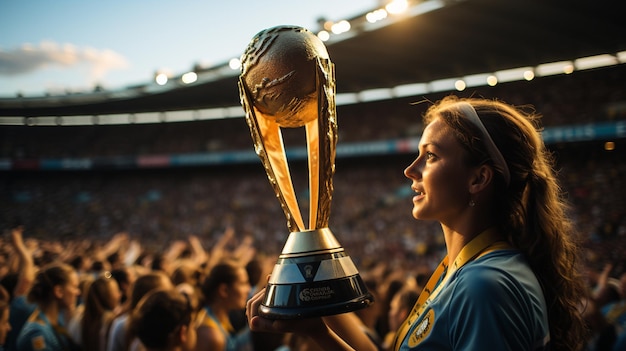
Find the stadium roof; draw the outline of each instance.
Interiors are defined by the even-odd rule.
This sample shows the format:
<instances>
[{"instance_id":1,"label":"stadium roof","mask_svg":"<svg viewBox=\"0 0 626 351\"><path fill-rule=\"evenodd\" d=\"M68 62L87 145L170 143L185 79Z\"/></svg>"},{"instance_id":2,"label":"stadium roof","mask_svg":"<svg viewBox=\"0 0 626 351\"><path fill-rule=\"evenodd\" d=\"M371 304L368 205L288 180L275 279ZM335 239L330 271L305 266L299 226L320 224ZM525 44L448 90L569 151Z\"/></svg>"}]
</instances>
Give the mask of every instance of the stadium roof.
<instances>
[{"instance_id":1,"label":"stadium roof","mask_svg":"<svg viewBox=\"0 0 626 351\"><path fill-rule=\"evenodd\" d=\"M425 83L447 78L457 78L520 67L534 67L546 63L572 60L583 57L605 54L625 56L626 46L626 21L619 1L590 0L551 1L547 0L432 0L423 2L445 4L442 8L405 18L375 29L353 26L354 31L327 43L330 56L336 67L337 91L341 93L392 87L405 84ZM161 87L152 82L118 91L98 91L91 93L35 97L0 98L0 116L63 116L191 110L238 105L237 72L225 65L198 72L198 82L191 84L174 83ZM364 20L359 16L350 20L356 23Z\"/></svg>"}]
</instances>

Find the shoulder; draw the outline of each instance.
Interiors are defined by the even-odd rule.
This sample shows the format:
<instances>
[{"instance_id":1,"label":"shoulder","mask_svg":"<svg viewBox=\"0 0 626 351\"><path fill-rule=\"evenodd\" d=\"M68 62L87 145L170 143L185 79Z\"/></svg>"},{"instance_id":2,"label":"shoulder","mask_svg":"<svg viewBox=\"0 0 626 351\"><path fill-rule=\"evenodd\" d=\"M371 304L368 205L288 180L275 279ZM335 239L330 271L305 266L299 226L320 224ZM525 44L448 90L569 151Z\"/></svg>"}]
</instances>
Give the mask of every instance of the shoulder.
<instances>
[{"instance_id":1,"label":"shoulder","mask_svg":"<svg viewBox=\"0 0 626 351\"><path fill-rule=\"evenodd\" d=\"M493 252L467 264L456 272L450 287L451 293L448 301L449 305L448 311L455 314L455 318L480 320L484 324L486 320L491 320L499 326L520 323L526 325L542 325L547 314L547 307L541 286L537 278L522 254L514 250L503 250ZM453 311L463 311L459 316Z\"/></svg>"},{"instance_id":2,"label":"shoulder","mask_svg":"<svg viewBox=\"0 0 626 351\"><path fill-rule=\"evenodd\" d=\"M126 323L128 319L128 314L126 313L121 315L120 315L113 319L111 323L111 328L110 326L111 331L110 334L112 335L116 335L124 333L126 329Z\"/></svg>"},{"instance_id":3,"label":"shoulder","mask_svg":"<svg viewBox=\"0 0 626 351\"><path fill-rule=\"evenodd\" d=\"M18 313L24 313L29 314L33 312L37 306L33 303L29 303L25 295L21 295L16 297L10 302L11 314Z\"/></svg>"},{"instance_id":4,"label":"shoulder","mask_svg":"<svg viewBox=\"0 0 626 351\"><path fill-rule=\"evenodd\" d=\"M524 285L537 283L536 277L522 254L515 250L501 250L499 251L490 253L474 261L470 262L459 270L456 275L456 283L477 293L492 292L498 292L502 289L508 289L507 286L514 285Z\"/></svg>"},{"instance_id":5,"label":"shoulder","mask_svg":"<svg viewBox=\"0 0 626 351\"><path fill-rule=\"evenodd\" d=\"M36 322L32 322L28 321L24 326L20 332L17 339L16 344L17 349L26 351L35 350L46 350L48 347L47 333L44 325Z\"/></svg>"},{"instance_id":6,"label":"shoulder","mask_svg":"<svg viewBox=\"0 0 626 351\"><path fill-rule=\"evenodd\" d=\"M226 340L224 335L217 327L214 322L212 327L206 324L201 325L197 330L197 343L199 344L206 345L206 348L212 350L220 350L225 349L226 344Z\"/></svg>"},{"instance_id":7,"label":"shoulder","mask_svg":"<svg viewBox=\"0 0 626 351\"><path fill-rule=\"evenodd\" d=\"M456 346L465 345L473 345L478 349L509 349L514 345L520 346L520 349L531 349L537 340L542 340L548 332L547 309L540 285L525 259L516 250L500 250L486 255L465 265L456 272L451 283L443 317L446 322L450 339Z\"/></svg>"}]
</instances>

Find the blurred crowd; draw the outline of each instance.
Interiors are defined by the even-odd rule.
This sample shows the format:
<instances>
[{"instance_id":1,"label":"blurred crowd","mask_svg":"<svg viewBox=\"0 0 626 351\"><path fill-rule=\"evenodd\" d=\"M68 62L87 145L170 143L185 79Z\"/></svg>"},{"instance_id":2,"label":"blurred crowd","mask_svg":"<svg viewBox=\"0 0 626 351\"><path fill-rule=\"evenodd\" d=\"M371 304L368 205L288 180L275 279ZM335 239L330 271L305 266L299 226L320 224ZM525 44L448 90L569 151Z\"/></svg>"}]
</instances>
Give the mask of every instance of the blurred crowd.
<instances>
[{"instance_id":1,"label":"blurred crowd","mask_svg":"<svg viewBox=\"0 0 626 351\"><path fill-rule=\"evenodd\" d=\"M5 233L0 240L0 279L6 294L0 289L0 317L5 309L11 309L11 327L5 342L0 318L0 340L6 350L13 350L26 312L14 312L16 300L31 313L35 305L24 302L39 272L56 263L68 264L78 277L80 289L73 311L59 320L68 330L69 337L84 350L116 350L109 339L117 318L125 316L134 323L124 349L146 349L139 331L141 317L151 312L131 296L141 277L149 277L156 272L166 277L170 288L193 297L193 321L203 321L208 292L203 286L213 270L227 259L246 269L250 294L262 287L289 234L285 217L260 163L198 168L144 170L103 170L79 172L0 172L0 226ZM358 311L361 322L384 351L387 347L388 335L410 310L423 284L445 253L441 230L437 224L412 220L409 182L402 173L414 154L337 159L329 227L352 258L377 302L370 308ZM587 350L611 350L626 326L626 160L623 138L611 152L604 149L603 141L549 145L556 159L558 171L584 253L579 262L587 280L590 293L580 301L591 331ZM25 158L135 155L247 149L252 147L247 127L242 119L136 126L46 127L2 128L0 157ZM544 116L543 125L550 126L626 119L626 90L622 89L626 70L624 65L597 70L473 90L474 96L495 97L514 104L533 104ZM422 131L419 115L426 106L396 100L339 107L341 141L368 141L418 135ZM241 305L230 310L230 334L245 335L247 350L316 350L292 335L261 335L247 333ZM109 289L99 288L111 294L110 302L97 318L84 318L85 305L98 279L118 283ZM306 218L309 209L305 163L296 163L292 175L301 211ZM96 340L87 340L82 329L95 330ZM199 330L201 323L188 322L186 326Z\"/></svg>"}]
</instances>

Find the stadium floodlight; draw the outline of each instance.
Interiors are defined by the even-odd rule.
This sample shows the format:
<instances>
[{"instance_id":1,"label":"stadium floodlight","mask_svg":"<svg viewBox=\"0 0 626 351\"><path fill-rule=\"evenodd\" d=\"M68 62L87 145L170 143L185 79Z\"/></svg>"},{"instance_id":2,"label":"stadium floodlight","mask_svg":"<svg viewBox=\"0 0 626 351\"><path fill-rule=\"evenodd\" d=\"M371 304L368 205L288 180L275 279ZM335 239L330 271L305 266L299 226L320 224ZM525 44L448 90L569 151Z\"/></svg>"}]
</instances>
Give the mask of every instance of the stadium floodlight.
<instances>
[{"instance_id":1,"label":"stadium floodlight","mask_svg":"<svg viewBox=\"0 0 626 351\"><path fill-rule=\"evenodd\" d=\"M188 72L184 74L183 74L181 78L182 82L186 84L190 84L196 82L198 78L197 74L194 72Z\"/></svg>"},{"instance_id":2,"label":"stadium floodlight","mask_svg":"<svg viewBox=\"0 0 626 351\"><path fill-rule=\"evenodd\" d=\"M455 84L458 79L459 78L452 78L448 79L444 79L436 80L430 82L431 91L434 92L451 91L449 90L455 89Z\"/></svg>"},{"instance_id":3,"label":"stadium floodlight","mask_svg":"<svg viewBox=\"0 0 626 351\"><path fill-rule=\"evenodd\" d=\"M239 70L241 67L241 62L239 58L232 58L229 62L229 67L234 70Z\"/></svg>"},{"instance_id":4,"label":"stadium floodlight","mask_svg":"<svg viewBox=\"0 0 626 351\"><path fill-rule=\"evenodd\" d=\"M533 67L518 67L520 68L515 68L497 71L495 73L496 78L497 76L498 82L502 83L516 81L524 80L524 79L528 80L532 80L534 77Z\"/></svg>"},{"instance_id":5,"label":"stadium floodlight","mask_svg":"<svg viewBox=\"0 0 626 351\"><path fill-rule=\"evenodd\" d=\"M166 74L164 73L158 73L155 78L155 82L159 85L163 85L167 84L168 80L168 78Z\"/></svg>"},{"instance_id":6,"label":"stadium floodlight","mask_svg":"<svg viewBox=\"0 0 626 351\"><path fill-rule=\"evenodd\" d=\"M535 76L535 74L533 70L527 70L523 73L524 79L526 79L528 81L533 80Z\"/></svg>"},{"instance_id":7,"label":"stadium floodlight","mask_svg":"<svg viewBox=\"0 0 626 351\"><path fill-rule=\"evenodd\" d=\"M472 87L483 86L487 82L489 75L490 74L484 73L480 73L478 74L468 75L463 77L462 79L466 85L466 87ZM459 90L458 88L457 86L457 90Z\"/></svg>"},{"instance_id":8,"label":"stadium floodlight","mask_svg":"<svg viewBox=\"0 0 626 351\"><path fill-rule=\"evenodd\" d=\"M574 65L577 70L582 70L589 69L614 65L618 64L618 60L615 56L607 54L602 55L590 56L589 57L579 58L574 61Z\"/></svg>"},{"instance_id":9,"label":"stadium floodlight","mask_svg":"<svg viewBox=\"0 0 626 351\"><path fill-rule=\"evenodd\" d=\"M455 87L457 91L461 91L465 90L466 86L466 84L464 80L460 79L455 82Z\"/></svg>"},{"instance_id":10,"label":"stadium floodlight","mask_svg":"<svg viewBox=\"0 0 626 351\"><path fill-rule=\"evenodd\" d=\"M347 32L351 29L351 25L349 21L345 20L342 20L332 25L332 32L335 34L339 34Z\"/></svg>"},{"instance_id":11,"label":"stadium floodlight","mask_svg":"<svg viewBox=\"0 0 626 351\"><path fill-rule=\"evenodd\" d=\"M344 105L355 104L359 102L357 93L343 93L339 94L336 94L335 100L337 106Z\"/></svg>"},{"instance_id":12,"label":"stadium floodlight","mask_svg":"<svg viewBox=\"0 0 626 351\"><path fill-rule=\"evenodd\" d=\"M568 74L573 72L574 65L572 61L558 61L560 62L555 62L538 65L535 69L536 75L540 76L546 76L562 74Z\"/></svg>"},{"instance_id":13,"label":"stadium floodlight","mask_svg":"<svg viewBox=\"0 0 626 351\"><path fill-rule=\"evenodd\" d=\"M363 102L374 101L385 100L393 98L393 93L392 89L388 88L380 88L378 89L370 89L359 92L358 97L359 101Z\"/></svg>"},{"instance_id":14,"label":"stadium floodlight","mask_svg":"<svg viewBox=\"0 0 626 351\"><path fill-rule=\"evenodd\" d=\"M377 10L370 12L366 14L366 20L370 23L374 23L382 20L386 18L388 13L386 10L382 9L377 9Z\"/></svg>"},{"instance_id":15,"label":"stadium floodlight","mask_svg":"<svg viewBox=\"0 0 626 351\"><path fill-rule=\"evenodd\" d=\"M417 95L422 94L426 94L430 92L429 85L426 83L413 83L411 84L407 84L395 86L393 89L394 96L399 97L404 97Z\"/></svg>"},{"instance_id":16,"label":"stadium floodlight","mask_svg":"<svg viewBox=\"0 0 626 351\"><path fill-rule=\"evenodd\" d=\"M329 32L325 30L321 30L317 35L320 40L324 41L324 42L329 40L330 38L330 34Z\"/></svg>"},{"instance_id":17,"label":"stadium floodlight","mask_svg":"<svg viewBox=\"0 0 626 351\"><path fill-rule=\"evenodd\" d=\"M385 6L386 11L391 14L398 14L402 13L406 11L408 7L408 2L405 0L394 0Z\"/></svg>"}]
</instances>

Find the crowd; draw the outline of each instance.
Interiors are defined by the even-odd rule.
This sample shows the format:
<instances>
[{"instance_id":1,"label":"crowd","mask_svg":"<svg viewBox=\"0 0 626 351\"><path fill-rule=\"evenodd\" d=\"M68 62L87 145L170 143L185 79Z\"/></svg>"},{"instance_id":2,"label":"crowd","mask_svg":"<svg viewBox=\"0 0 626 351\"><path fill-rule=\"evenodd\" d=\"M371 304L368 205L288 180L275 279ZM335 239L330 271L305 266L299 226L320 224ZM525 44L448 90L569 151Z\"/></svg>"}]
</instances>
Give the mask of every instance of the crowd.
<instances>
[{"instance_id":1,"label":"crowd","mask_svg":"<svg viewBox=\"0 0 626 351\"><path fill-rule=\"evenodd\" d=\"M102 280L119 279L119 293L107 307L99 306L104 312L100 318L89 317L95 327L135 309L140 301L130 298L134 280L157 270L165 272L174 287L189 278L199 298L202 294L201 282L211 268L226 257L239 259L241 265L263 263L249 279L252 286L264 281L258 277L267 274L285 242L288 232L285 218L262 169L258 164L231 168L150 172L78 173L5 175L2 189L3 227L8 233L2 239L0 276L13 300L25 305L27 288L16 289L16 275L25 275L30 271L23 268L26 256L30 257L38 272L52 262L69 263L78 274L80 290L75 311L86 311L89 281L92 289L111 290ZM385 335L394 326L389 313L401 316L411 303L411 292L418 291L440 258L444 248L439 228L435 223L411 221L408 211L408 184L399 170L409 162L405 155L373 161L361 158L337 161L330 227L353 260L377 298L373 308L361 312L363 322L384 345ZM590 303L585 304L590 324L597 332L591 343L611 342L623 324L626 230L623 175L626 171L623 151L606 152L592 143L555 148L563 186L572 204L571 216L581 234L581 242L585 247ZM295 345L306 341L293 336L268 342L264 336L254 336L265 345ZM303 214L307 212L305 185L295 182ZM18 255L19 242L15 228L24 229L24 258ZM92 340L75 327L72 340ZM9 340L14 340L20 328L12 324ZM241 328L241 320L233 317L230 326ZM395 292L408 290L402 300ZM294 179L301 179L304 174L295 172ZM4 350L11 350L8 342Z\"/></svg>"},{"instance_id":2,"label":"crowd","mask_svg":"<svg viewBox=\"0 0 626 351\"><path fill-rule=\"evenodd\" d=\"M151 350L156 349L203 350L202 345L225 345L242 350L315 350L310 341L291 334L278 335L249 332L242 314L246 298L262 287L288 235L286 221L260 164L183 169L75 172L5 172L0 175L0 226L5 233L0 240L0 342L6 350L29 350L50 342L85 350ZM409 183L401 172L415 155L337 159L330 227L355 263L377 302L370 308L357 312L363 327L384 351L389 347L389 333L405 318L428 277L441 258L444 245L439 224L411 220ZM626 326L626 219L625 152L621 144L613 151L603 150L601 141L551 146L557 161L560 180L572 206L569 214L580 234L580 245L584 246L588 294L580 304L591 332L585 350L610 350ZM79 127L90 132L62 144L62 127L47 150L39 140L20 141L21 132L3 140L2 157L98 156L252 148L246 126L233 129L233 121L213 121L207 129L181 124L141 126L143 133L132 132L139 126ZM558 125L625 118L619 102L626 101L623 90L615 88L626 70L620 66L595 72L578 72L576 78L565 76L542 78L542 89L517 91L524 82L506 84L492 94L512 103L532 101L545 116L544 125ZM388 101L349 107L344 114L347 126L340 125L341 140L351 141L393 138L420 134L419 107L392 107ZM308 213L306 174L300 167L291 172L302 213ZM486 89L477 93L488 98L493 91ZM61 327L43 329L42 324ZM129 142L129 133L139 137ZM31 128L30 133L46 133Z\"/></svg>"},{"instance_id":3,"label":"crowd","mask_svg":"<svg viewBox=\"0 0 626 351\"><path fill-rule=\"evenodd\" d=\"M266 217L266 226L241 225L249 210L251 218L273 206L264 207L256 205L246 206L236 215L231 214L232 225L208 235L204 232L185 235L178 231L178 235L140 236L124 232L108 237L83 235L58 238L21 232L28 224L9 229L1 242L2 261L1 281L8 294L0 305L12 313L4 350L27 350L26 346L15 346L27 320L38 307L38 301L47 301L42 296L29 302L33 285L42 284L42 274L62 263L77 278L71 282L75 299L63 300L63 313L57 316L58 323L67 327L65 337L84 350L139 350L171 340L149 341L157 335L168 335L181 324L175 324L180 317L167 317L182 312L141 310L140 299L150 291L166 289L158 299L179 299L183 291L189 295L191 309L184 334L178 330L176 342L183 344L191 339L205 340L202 344L207 346L206 308L206 298L221 290L211 273L226 262L234 262L241 272L239 302L222 300L216 306L231 306L225 324L228 335L240 332L243 339L248 341L248 350L302 350L307 342L292 335L258 335L248 332L240 314L247 296L263 285L286 236L286 229L277 210L274 221ZM439 235L435 226L410 227L401 208L395 203L406 199L396 199L377 188L381 182L368 182L367 171L353 173L341 184L362 176L363 184L340 190L343 186L337 185L338 197L345 197L345 205L334 206L336 215L351 219L332 229L358 265L362 276L376 299L374 306L358 312L364 327L369 329L373 338L380 341L381 351L389 341L388 333L407 315L444 245L436 240ZM610 231L598 221L599 227L586 237L588 271L589 301L581 305L588 317L589 326L594 330L588 350L607 350L606 345L613 343L619 330L624 327L626 296L626 274L623 268L624 236L624 223ZM585 195L592 200L598 183L590 182L586 190L576 189L577 196ZM371 207L359 195L381 194ZM145 325L133 327L132 321L143 316ZM598 182L616 182L606 173ZM269 227L275 228L274 232L261 235ZM126 339L125 334L137 335L135 339ZM150 332L157 328L165 328L161 333ZM579 217L588 210L575 211ZM50 287L36 291L55 291ZM212 220L226 219L228 214ZM236 296L231 291L223 296ZM189 335L194 327L196 335Z\"/></svg>"}]
</instances>

